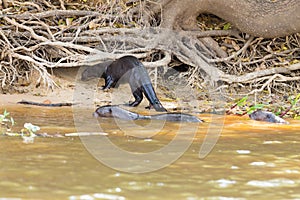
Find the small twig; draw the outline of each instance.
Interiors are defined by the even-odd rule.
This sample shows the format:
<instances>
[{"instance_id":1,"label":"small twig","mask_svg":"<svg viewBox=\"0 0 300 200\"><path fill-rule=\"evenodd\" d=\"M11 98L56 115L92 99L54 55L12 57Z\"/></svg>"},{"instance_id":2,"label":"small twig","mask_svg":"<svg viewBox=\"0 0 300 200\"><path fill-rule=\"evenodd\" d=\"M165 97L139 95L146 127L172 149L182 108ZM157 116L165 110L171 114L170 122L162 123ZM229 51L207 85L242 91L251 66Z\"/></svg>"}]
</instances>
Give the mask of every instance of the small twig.
<instances>
[{"instance_id":1,"label":"small twig","mask_svg":"<svg viewBox=\"0 0 300 200\"><path fill-rule=\"evenodd\" d=\"M64 10L66 10L64 3L64 1L63 0L59 0L61 8Z\"/></svg>"},{"instance_id":2,"label":"small twig","mask_svg":"<svg viewBox=\"0 0 300 200\"><path fill-rule=\"evenodd\" d=\"M15 5L16 7L16 5L24 7L27 6L31 6L35 7L38 11L42 11L43 9L38 5L32 2L25 2L13 1L13 2Z\"/></svg>"},{"instance_id":3,"label":"small twig","mask_svg":"<svg viewBox=\"0 0 300 200\"><path fill-rule=\"evenodd\" d=\"M282 117L288 113L296 104L299 100L300 94L300 93L299 93L296 98L297 99L293 99L295 100L290 102L292 104L288 107L290 108L288 108L283 112L281 113L280 117Z\"/></svg>"},{"instance_id":4,"label":"small twig","mask_svg":"<svg viewBox=\"0 0 300 200\"><path fill-rule=\"evenodd\" d=\"M242 38L239 35L240 31L232 29L228 30L219 30L203 31L196 30L194 31L186 31L186 33L194 36L202 38L202 37L206 37L223 36L229 36L233 35L237 37L238 38Z\"/></svg>"},{"instance_id":5,"label":"small twig","mask_svg":"<svg viewBox=\"0 0 300 200\"><path fill-rule=\"evenodd\" d=\"M261 92L265 89L265 87L269 86L270 83L277 77L278 77L278 74L277 74L273 75L273 76L269 78L265 78L269 80L267 81L266 81L260 89L256 89L250 92L249 95L252 94L256 93ZM271 94L270 88L268 88L269 94Z\"/></svg>"},{"instance_id":6,"label":"small twig","mask_svg":"<svg viewBox=\"0 0 300 200\"><path fill-rule=\"evenodd\" d=\"M293 105L290 105L286 110L279 115L280 118L281 116L281 118L287 114L293 107Z\"/></svg>"},{"instance_id":7,"label":"small twig","mask_svg":"<svg viewBox=\"0 0 300 200\"><path fill-rule=\"evenodd\" d=\"M77 29L74 39L70 42L73 43L77 40L79 33L80 35L81 29L80 28Z\"/></svg>"},{"instance_id":8,"label":"small twig","mask_svg":"<svg viewBox=\"0 0 300 200\"><path fill-rule=\"evenodd\" d=\"M271 95L270 87L269 89L269 84L277 78L281 78L281 80L275 80L278 81L283 81L281 82L289 81L293 81L300 80L300 77L286 77L280 74L274 74L273 76L269 76L261 78L261 80L263 79L267 79L269 80L265 82L260 89L256 89L250 92L249 94L253 94L258 92L262 92L266 86L267 88L268 86L268 90Z\"/></svg>"},{"instance_id":9,"label":"small twig","mask_svg":"<svg viewBox=\"0 0 300 200\"><path fill-rule=\"evenodd\" d=\"M250 45L254 38L255 37L251 36L242 48L238 51L232 55L228 57L224 58L210 59L205 60L210 63L221 62L229 61L230 60L236 57L247 49Z\"/></svg>"}]
</instances>

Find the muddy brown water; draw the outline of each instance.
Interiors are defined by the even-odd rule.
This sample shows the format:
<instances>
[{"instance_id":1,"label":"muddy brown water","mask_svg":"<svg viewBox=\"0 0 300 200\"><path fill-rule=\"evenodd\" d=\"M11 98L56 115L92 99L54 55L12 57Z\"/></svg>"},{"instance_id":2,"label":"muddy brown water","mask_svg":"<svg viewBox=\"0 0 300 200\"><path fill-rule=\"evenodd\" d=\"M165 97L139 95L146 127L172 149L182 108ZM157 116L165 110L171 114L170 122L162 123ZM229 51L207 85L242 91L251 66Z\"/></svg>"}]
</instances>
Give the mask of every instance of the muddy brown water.
<instances>
[{"instance_id":1,"label":"muddy brown water","mask_svg":"<svg viewBox=\"0 0 300 200\"><path fill-rule=\"evenodd\" d=\"M162 162L163 168L145 173L130 173L123 170L116 170L95 158L87 149L80 137L46 138L36 137L33 144L24 144L21 137L13 137L1 136L0 143L0 199L128 199L185 199L189 200L200 199L300 199L300 122L295 120L288 120L291 125L278 125L253 121L245 117L221 116L215 115L201 114L197 116L207 121L201 125L190 123L181 125L184 129L179 133L185 137L176 138L179 123L165 123L159 132L151 136L140 127L154 126L161 122L152 122L142 121L135 124L127 122L122 124L122 128L111 119L100 119L101 126L108 136L90 136L94 137L105 137L116 146L125 151L134 153L138 156L142 153L154 152L170 144L175 139L185 144L190 136L188 131L197 128L191 144L183 154L172 163L163 163L171 154L163 152L159 155L166 159L151 160L153 159L142 160L137 165L131 166L128 160L129 170L142 169L145 163L149 164ZM41 126L40 132L46 132L50 134L77 132L74 123L74 116L71 108L42 108L26 106L5 106L17 123L15 129L20 129L26 121ZM221 134L211 152L205 158L199 158L200 147L204 142L207 135L216 136L219 130ZM120 160L120 165L126 164L121 154L112 154L110 148L103 146L98 149L102 154L106 154L116 161ZM83 110L81 112L90 114L90 110ZM0 114L5 109L1 107Z\"/></svg>"}]
</instances>

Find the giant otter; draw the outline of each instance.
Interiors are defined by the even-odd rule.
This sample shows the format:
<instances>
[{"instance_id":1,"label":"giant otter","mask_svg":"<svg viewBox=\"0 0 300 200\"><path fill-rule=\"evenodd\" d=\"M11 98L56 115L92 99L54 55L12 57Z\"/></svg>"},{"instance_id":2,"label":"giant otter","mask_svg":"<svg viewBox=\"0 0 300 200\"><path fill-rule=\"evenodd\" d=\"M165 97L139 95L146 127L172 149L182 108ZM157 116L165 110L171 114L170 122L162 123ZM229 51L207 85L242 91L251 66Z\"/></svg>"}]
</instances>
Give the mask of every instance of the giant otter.
<instances>
[{"instance_id":1,"label":"giant otter","mask_svg":"<svg viewBox=\"0 0 300 200\"><path fill-rule=\"evenodd\" d=\"M288 124L288 122L272 113L273 112L261 111L263 110L258 110L254 112L249 115L250 118L254 120L260 121L264 121L268 122L277 123Z\"/></svg>"},{"instance_id":2,"label":"giant otter","mask_svg":"<svg viewBox=\"0 0 300 200\"><path fill-rule=\"evenodd\" d=\"M168 113L153 115L141 115L137 113L129 111L119 107L120 106L113 106L107 105L109 106L104 106L97 108L95 112L93 113L94 117L110 117L119 118L125 120L132 120L147 119L162 120L171 121L192 122L203 122L203 121L195 116L187 114L181 113Z\"/></svg>"},{"instance_id":3,"label":"giant otter","mask_svg":"<svg viewBox=\"0 0 300 200\"><path fill-rule=\"evenodd\" d=\"M134 102L129 103L129 106L135 106L139 105L143 98L143 93L149 101L151 107L152 105L156 111L167 111L162 105L157 97L153 87L149 76L144 66L136 57L132 56L125 56L115 61L110 61L92 66L83 71L82 75L81 80L85 81L92 78L96 78L100 77L105 79L105 85L103 88L104 90L108 89L112 87L118 87L118 84L128 82L129 84L135 100Z\"/></svg>"}]
</instances>

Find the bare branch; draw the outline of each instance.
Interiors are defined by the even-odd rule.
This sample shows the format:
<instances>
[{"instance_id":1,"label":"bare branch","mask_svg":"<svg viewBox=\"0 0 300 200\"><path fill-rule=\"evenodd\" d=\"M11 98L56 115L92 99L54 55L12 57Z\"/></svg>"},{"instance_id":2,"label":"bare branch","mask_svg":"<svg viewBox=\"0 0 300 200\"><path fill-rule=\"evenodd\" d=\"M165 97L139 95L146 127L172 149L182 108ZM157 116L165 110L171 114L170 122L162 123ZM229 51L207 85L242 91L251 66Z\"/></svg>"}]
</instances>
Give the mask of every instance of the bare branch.
<instances>
[{"instance_id":1,"label":"bare branch","mask_svg":"<svg viewBox=\"0 0 300 200\"><path fill-rule=\"evenodd\" d=\"M291 65L287 67L279 67L270 69L262 70L250 73L240 76L229 75L225 75L222 77L221 77L223 81L229 82L232 83L237 82L235 83L244 82L248 82L256 79L262 77L267 77L271 75L280 74L287 74L291 72L291 71L300 70L300 63L296 63L298 64Z\"/></svg>"},{"instance_id":2,"label":"bare branch","mask_svg":"<svg viewBox=\"0 0 300 200\"><path fill-rule=\"evenodd\" d=\"M255 37L251 36L242 48L234 54L228 57L224 58L210 59L206 60L207 62L212 63L217 62L221 62L228 61L236 57L244 51L249 47L254 38Z\"/></svg>"},{"instance_id":3,"label":"bare branch","mask_svg":"<svg viewBox=\"0 0 300 200\"><path fill-rule=\"evenodd\" d=\"M27 26L20 24L15 21L10 19L11 18L5 17L2 18L11 24L14 25L19 28L24 29L30 32L33 38L34 38L40 41L47 41L48 39L42 36L37 35L33 29Z\"/></svg>"},{"instance_id":4,"label":"bare branch","mask_svg":"<svg viewBox=\"0 0 300 200\"><path fill-rule=\"evenodd\" d=\"M94 16L107 17L107 15L104 15L98 12L90 11L71 10L49 10L49 11L38 13L32 14L34 13L26 13L18 15L8 15L8 17L13 18L20 20L37 19L39 19L58 16L62 17L65 16Z\"/></svg>"}]
</instances>

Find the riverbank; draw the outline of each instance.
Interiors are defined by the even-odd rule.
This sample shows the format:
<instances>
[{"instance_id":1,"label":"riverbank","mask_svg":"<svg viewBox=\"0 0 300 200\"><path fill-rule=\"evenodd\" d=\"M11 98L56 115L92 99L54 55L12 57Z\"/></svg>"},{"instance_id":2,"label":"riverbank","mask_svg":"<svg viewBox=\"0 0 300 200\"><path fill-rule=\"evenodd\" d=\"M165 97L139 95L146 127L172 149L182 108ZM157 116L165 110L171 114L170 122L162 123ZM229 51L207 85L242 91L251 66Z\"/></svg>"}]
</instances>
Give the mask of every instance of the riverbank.
<instances>
[{"instance_id":1,"label":"riverbank","mask_svg":"<svg viewBox=\"0 0 300 200\"><path fill-rule=\"evenodd\" d=\"M22 100L43 103L70 103L79 104L83 107L124 104L134 100L132 93L128 84L122 84L117 88L113 88L106 92L100 89L104 84L104 79L87 81L88 82L82 82L76 78L78 75L78 69L74 68L70 69L65 69L61 68L54 71L52 77L57 86L51 89L47 88L46 86L37 84L33 81L26 86L20 86L16 87L11 91L6 91L6 94L0 94L0 104L2 107L6 105L15 105ZM211 112L214 102L206 99L199 99L197 92L191 92L191 88L185 89L183 85L161 86L159 83L156 92L158 97L161 101L165 108L171 111L181 109L197 112ZM139 110L143 110L149 103L145 97L141 104L135 109Z\"/></svg>"},{"instance_id":2,"label":"riverbank","mask_svg":"<svg viewBox=\"0 0 300 200\"><path fill-rule=\"evenodd\" d=\"M15 105L21 100L43 103L73 103L78 104L83 107L94 107L106 105L110 105L125 104L134 99L128 84L123 84L116 88L110 89L107 93L100 89L104 84L104 79L82 82L75 78L78 74L78 69L58 69L53 72L53 78L58 86L51 89L41 85L38 88L36 83L32 82L26 86L19 86L12 92L6 92L6 94L0 94L0 106L3 107L10 105ZM164 85L159 83L156 92L164 107L170 111L185 110L186 112L201 113L213 113L226 110L227 111L233 108L228 114L241 114L250 109L250 107L259 104L263 105L263 110L267 110L277 114L285 111L291 107L291 102L295 101L297 94L293 95L268 94L250 95L246 101L234 106L238 100L246 96L247 92L243 96L242 92L226 92L216 94L203 91L197 91L189 87L185 87L181 84L176 83L173 85ZM285 117L292 118L299 116L300 108L299 102L295 104L293 109L289 111ZM148 106L148 102L145 97L141 104L134 111L143 111L146 106Z\"/></svg>"}]
</instances>

